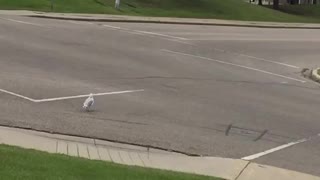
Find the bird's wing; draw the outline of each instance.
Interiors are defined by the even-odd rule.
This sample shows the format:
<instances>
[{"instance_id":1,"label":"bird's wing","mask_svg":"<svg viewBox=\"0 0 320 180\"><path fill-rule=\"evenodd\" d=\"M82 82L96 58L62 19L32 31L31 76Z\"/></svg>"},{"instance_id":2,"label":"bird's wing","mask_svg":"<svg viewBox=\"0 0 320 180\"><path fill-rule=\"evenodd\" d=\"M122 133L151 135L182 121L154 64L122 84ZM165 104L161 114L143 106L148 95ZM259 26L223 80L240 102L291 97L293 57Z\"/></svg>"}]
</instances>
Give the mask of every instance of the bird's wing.
<instances>
[{"instance_id":1,"label":"bird's wing","mask_svg":"<svg viewBox=\"0 0 320 180\"><path fill-rule=\"evenodd\" d=\"M93 104L93 102L91 101L89 102L88 103L88 107L92 106Z\"/></svg>"},{"instance_id":2,"label":"bird's wing","mask_svg":"<svg viewBox=\"0 0 320 180\"><path fill-rule=\"evenodd\" d=\"M95 99L92 98L88 99L87 106L89 107L93 105L94 104L94 100Z\"/></svg>"},{"instance_id":3,"label":"bird's wing","mask_svg":"<svg viewBox=\"0 0 320 180\"><path fill-rule=\"evenodd\" d=\"M88 98L84 101L83 105L87 107L88 106L91 99L89 98Z\"/></svg>"}]
</instances>

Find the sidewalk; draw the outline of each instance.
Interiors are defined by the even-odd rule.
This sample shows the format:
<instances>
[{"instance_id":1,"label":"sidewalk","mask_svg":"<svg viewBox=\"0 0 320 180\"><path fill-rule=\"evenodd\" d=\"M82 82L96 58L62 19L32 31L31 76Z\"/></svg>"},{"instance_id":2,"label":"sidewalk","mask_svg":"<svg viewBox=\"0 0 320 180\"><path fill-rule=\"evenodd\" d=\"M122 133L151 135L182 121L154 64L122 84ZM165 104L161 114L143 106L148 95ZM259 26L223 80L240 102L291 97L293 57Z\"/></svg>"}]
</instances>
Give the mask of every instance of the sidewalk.
<instances>
[{"instance_id":1,"label":"sidewalk","mask_svg":"<svg viewBox=\"0 0 320 180\"><path fill-rule=\"evenodd\" d=\"M256 164L241 160L224 158L210 157L192 157L177 153L170 152L149 148L117 143L88 138L82 138L78 137L47 133L21 129L4 127L0 127L0 143L3 144L11 145L44 151L51 153L56 153L85 158L112 162L127 165L133 165L137 166L161 169L205 175L219 177L230 180L268 180L273 179L278 180L320 180L320 177L318 177L296 172L273 167Z\"/></svg>"},{"instance_id":2,"label":"sidewalk","mask_svg":"<svg viewBox=\"0 0 320 180\"><path fill-rule=\"evenodd\" d=\"M120 22L143 23L151 23L174 24L199 25L206 25L225 26L248 27L271 28L280 28L303 29L320 29L320 24L296 23L289 23L267 22L241 21L228 20L208 19L181 18L156 17L127 16L118 15L96 14L88 14L66 13L50 13L27 11L20 11L0 10L0 15L15 15L36 17L40 18L57 19L66 20L85 21L108 22Z\"/></svg>"}]
</instances>

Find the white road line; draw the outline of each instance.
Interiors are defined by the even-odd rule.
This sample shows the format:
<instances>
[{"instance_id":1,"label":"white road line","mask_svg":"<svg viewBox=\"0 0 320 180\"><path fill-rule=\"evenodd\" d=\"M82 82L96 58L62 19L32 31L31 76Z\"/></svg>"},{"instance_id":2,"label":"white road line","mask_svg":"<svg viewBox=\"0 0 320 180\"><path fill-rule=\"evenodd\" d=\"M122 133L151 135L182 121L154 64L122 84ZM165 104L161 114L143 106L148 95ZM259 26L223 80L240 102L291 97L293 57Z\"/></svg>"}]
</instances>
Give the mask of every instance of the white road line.
<instances>
[{"instance_id":1,"label":"white road line","mask_svg":"<svg viewBox=\"0 0 320 180\"><path fill-rule=\"evenodd\" d=\"M281 65L297 69L299 69L301 68L293 65L288 64L275 61L269 60L262 58L257 57L244 54L238 53L235 54L240 54L238 55L242 56L255 59L258 60L267 62Z\"/></svg>"},{"instance_id":2,"label":"white road line","mask_svg":"<svg viewBox=\"0 0 320 180\"><path fill-rule=\"evenodd\" d=\"M317 86L319 87L320 85L319 83L314 81L310 79L306 79L307 82Z\"/></svg>"},{"instance_id":3,"label":"white road line","mask_svg":"<svg viewBox=\"0 0 320 180\"><path fill-rule=\"evenodd\" d=\"M2 89L0 89L0 92L6 93L20 98L33 102L36 102L36 100L22 95L12 92Z\"/></svg>"},{"instance_id":4,"label":"white road line","mask_svg":"<svg viewBox=\"0 0 320 180\"><path fill-rule=\"evenodd\" d=\"M183 44L194 45L194 44L189 42L177 40L175 39L165 39L167 40L180 43Z\"/></svg>"},{"instance_id":5,"label":"white road line","mask_svg":"<svg viewBox=\"0 0 320 180\"><path fill-rule=\"evenodd\" d=\"M259 72L275 76L296 81L303 83L307 82L299 79L298 79L282 75L270 72L263 70L258 69L246 66L232 63L219 60L209 58L200 56L178 52L173 51L164 49L161 50L163 51L176 54L192 57L203 59L208 61L212 61L220 63L243 68Z\"/></svg>"},{"instance_id":6,"label":"white road line","mask_svg":"<svg viewBox=\"0 0 320 180\"><path fill-rule=\"evenodd\" d=\"M138 35L144 35L144 34L136 32L130 31L128 31L126 32L131 34Z\"/></svg>"},{"instance_id":7,"label":"white road line","mask_svg":"<svg viewBox=\"0 0 320 180\"><path fill-rule=\"evenodd\" d=\"M226 50L219 49L217 48L212 48L216 51L222 52L226 52Z\"/></svg>"},{"instance_id":8,"label":"white road line","mask_svg":"<svg viewBox=\"0 0 320 180\"><path fill-rule=\"evenodd\" d=\"M38 103L41 102L48 102L64 100L73 99L88 97L90 95L88 94L84 95L70 96L64 97L52 98L36 100L34 101ZM112 95L116 94L120 94L131 93L145 91L142 89L138 90L134 90L118 91L112 92L100 93L92 94L95 96Z\"/></svg>"},{"instance_id":9,"label":"white road line","mask_svg":"<svg viewBox=\"0 0 320 180\"><path fill-rule=\"evenodd\" d=\"M246 57L258 60L267 62L276 64L286 66L292 68L299 69L301 68L293 65L288 64L275 61L266 59L265 58L257 57L245 54L240 53L232 52L225 50L217 48L212 48L215 50L220 52L224 52L237 55Z\"/></svg>"},{"instance_id":10,"label":"white road line","mask_svg":"<svg viewBox=\"0 0 320 180\"><path fill-rule=\"evenodd\" d=\"M136 30L115 26L104 24L101 26L105 27L110 28L114 30L121 30L131 34L140 35L151 35L153 37L157 36L161 37L166 40L167 40L184 44L193 45L193 43L187 42L184 41L189 39L185 38L163 34L153 32L145 31ZM72 21L68 21L75 24L82 24Z\"/></svg>"},{"instance_id":11,"label":"white road line","mask_svg":"<svg viewBox=\"0 0 320 180\"><path fill-rule=\"evenodd\" d=\"M219 52L228 53L232 54L246 57L258 60L267 62L276 64L281 65L292 68L299 69L301 68L299 67L294 65L286 64L288 63L283 63L276 61L271 60L263 58L250 55L234 52L229 51L227 50L216 48L211 48L214 50ZM195 44L191 44L189 45L193 45ZM189 40L188 42L190 42Z\"/></svg>"},{"instance_id":12,"label":"white road line","mask_svg":"<svg viewBox=\"0 0 320 180\"><path fill-rule=\"evenodd\" d=\"M288 42L319 42L320 40L315 38L313 39L282 39L278 38L270 39L250 39L246 38L241 39L233 38L214 38L216 39L211 38L207 38L203 39L199 38L197 39L187 39L190 41L258 41L258 42L262 41L266 42L266 41L270 42L269 41Z\"/></svg>"},{"instance_id":13,"label":"white road line","mask_svg":"<svg viewBox=\"0 0 320 180\"><path fill-rule=\"evenodd\" d=\"M293 142L283 145L277 147L263 152L252 155L246 157L240 158L243 160L253 160L266 155L270 154L275 152L289 147L294 145L302 143L307 141L307 139L301 139L301 140Z\"/></svg>"},{"instance_id":14,"label":"white road line","mask_svg":"<svg viewBox=\"0 0 320 180\"><path fill-rule=\"evenodd\" d=\"M133 30L134 31L140 33L151 35L161 36L164 37L176 39L181 40L189 40L186 38L179 37L175 36L172 36L164 34L163 34L152 32L147 31Z\"/></svg>"},{"instance_id":15,"label":"white road line","mask_svg":"<svg viewBox=\"0 0 320 180\"><path fill-rule=\"evenodd\" d=\"M45 27L45 26L41 24L33 23L22 21L12 19L8 18L0 18L2 19L13 22L25 24L36 26L41 27Z\"/></svg>"},{"instance_id":16,"label":"white road line","mask_svg":"<svg viewBox=\"0 0 320 180\"><path fill-rule=\"evenodd\" d=\"M165 39L168 40L174 39L179 40L188 40L188 39L180 37L167 35L166 34L162 34L153 32L146 31L136 30L125 28L120 27L116 26L108 25L105 24L102 26L118 30L123 30L128 32L128 33L140 35L147 35L158 36L168 38L172 38L170 39ZM188 44L193 44L191 43L184 42L183 43ZM174 42L178 42L182 43L183 42L180 41L176 41Z\"/></svg>"},{"instance_id":17,"label":"white road line","mask_svg":"<svg viewBox=\"0 0 320 180\"><path fill-rule=\"evenodd\" d=\"M120 27L108 25L104 25L102 26L114 29L123 29Z\"/></svg>"},{"instance_id":18,"label":"white road line","mask_svg":"<svg viewBox=\"0 0 320 180\"><path fill-rule=\"evenodd\" d=\"M303 143L312 139L314 137L309 137L311 138L306 138L293 142L276 147L263 152L252 155L246 157L240 158L243 160L248 160L248 161L256 159L261 157L275 152L278 151L285 149L298 144ZM317 135L319 138L320 134Z\"/></svg>"},{"instance_id":19,"label":"white road line","mask_svg":"<svg viewBox=\"0 0 320 180\"><path fill-rule=\"evenodd\" d=\"M76 21L68 21L71 23L81 25L88 24L86 25L91 25L94 23L90 22L86 22L80 21L82 22Z\"/></svg>"},{"instance_id":20,"label":"white road line","mask_svg":"<svg viewBox=\"0 0 320 180\"><path fill-rule=\"evenodd\" d=\"M85 95L70 96L64 97L53 98L43 99L38 99L40 100L30 98L13 92L4 89L0 89L0 92L7 93L7 94L21 98L35 103L47 102L63 100L72 99L87 97L89 96L89 94ZM97 96L111 95L120 94L131 93L144 91L144 89L140 89L138 90L134 90L118 91L112 92L98 93L92 95Z\"/></svg>"}]
</instances>

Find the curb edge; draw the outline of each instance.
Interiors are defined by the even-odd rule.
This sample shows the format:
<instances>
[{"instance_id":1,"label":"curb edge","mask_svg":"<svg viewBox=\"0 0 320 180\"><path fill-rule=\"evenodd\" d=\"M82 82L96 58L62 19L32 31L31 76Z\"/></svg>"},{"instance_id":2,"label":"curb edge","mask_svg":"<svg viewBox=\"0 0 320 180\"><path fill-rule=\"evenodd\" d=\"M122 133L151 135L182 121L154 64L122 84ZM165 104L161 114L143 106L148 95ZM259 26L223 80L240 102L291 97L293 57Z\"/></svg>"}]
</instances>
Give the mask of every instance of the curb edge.
<instances>
[{"instance_id":1,"label":"curb edge","mask_svg":"<svg viewBox=\"0 0 320 180\"><path fill-rule=\"evenodd\" d=\"M156 20L146 20L132 19L134 20L126 19L105 18L91 18L71 17L52 16L44 15L23 15L23 16L39 18L47 19L68 20L79 21L100 22L115 22L136 23L150 23L165 24L196 25L200 25L217 26L221 26L242 27L249 27L258 28L289 29L320 29L320 27L314 27L308 26L310 27L302 26L298 26L268 25L249 24L221 23L200 22L182 22L176 21Z\"/></svg>"}]
</instances>

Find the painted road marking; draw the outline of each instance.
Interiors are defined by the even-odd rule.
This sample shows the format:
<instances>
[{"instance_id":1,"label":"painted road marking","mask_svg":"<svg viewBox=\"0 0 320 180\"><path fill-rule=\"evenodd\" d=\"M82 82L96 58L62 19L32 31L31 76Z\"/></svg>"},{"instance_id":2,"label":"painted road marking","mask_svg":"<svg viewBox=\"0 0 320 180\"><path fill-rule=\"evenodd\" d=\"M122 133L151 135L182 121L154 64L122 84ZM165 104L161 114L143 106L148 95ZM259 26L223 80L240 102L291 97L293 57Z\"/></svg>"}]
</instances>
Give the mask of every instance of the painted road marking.
<instances>
[{"instance_id":1,"label":"painted road marking","mask_svg":"<svg viewBox=\"0 0 320 180\"><path fill-rule=\"evenodd\" d=\"M189 40L186 38L180 37L167 35L165 34L158 33L146 31L137 30L125 28L120 27L116 26L108 25L104 24L103 26L109 28L117 30L123 30L128 32L128 33L140 35L150 35L154 37L158 36L161 37L165 38L167 40L171 40L171 39L178 40ZM178 42L188 44L192 44L192 43L177 41L174 42ZM170 39L168 39L169 37Z\"/></svg>"},{"instance_id":2,"label":"painted road marking","mask_svg":"<svg viewBox=\"0 0 320 180\"><path fill-rule=\"evenodd\" d=\"M94 23L90 22L86 22L80 21L82 22L76 21L68 21L71 23L81 25L88 24L86 25L91 25Z\"/></svg>"},{"instance_id":3,"label":"painted road marking","mask_svg":"<svg viewBox=\"0 0 320 180\"><path fill-rule=\"evenodd\" d=\"M275 61L259 57L249 55L235 52L232 52L225 50L217 48L212 48L217 51L222 52L233 54L246 57L258 60L267 62L276 64L286 66L292 68L299 69L301 68L293 65L288 64Z\"/></svg>"},{"instance_id":4,"label":"painted road marking","mask_svg":"<svg viewBox=\"0 0 320 180\"><path fill-rule=\"evenodd\" d=\"M109 28L115 30L121 30L127 33L133 34L136 35L140 35L145 36L143 35L148 35L152 37L159 37L166 40L180 43L184 44L193 45L193 43L187 42L184 41L189 39L181 37L167 35L165 34L158 33L146 31L135 30L133 29L123 28L118 26L114 26L105 24L99 24L102 25L104 27ZM88 23L78 23L73 21L69 21L70 23L79 24L90 24ZM92 24L94 23L89 23Z\"/></svg>"},{"instance_id":5,"label":"painted road marking","mask_svg":"<svg viewBox=\"0 0 320 180\"><path fill-rule=\"evenodd\" d=\"M1 89L0 88L0 92L7 93L7 94L21 98L35 103L47 102L58 101L72 99L82 98L90 96L90 94L81 95L73 96L59 97L55 98L41 99L35 99L24 96L7 90ZM102 93L98 93L92 94L95 96L113 95L118 94L132 93L136 92L140 92L144 91L144 89L140 89L138 90L132 90L120 91L108 92Z\"/></svg>"},{"instance_id":6,"label":"painted road marking","mask_svg":"<svg viewBox=\"0 0 320 180\"><path fill-rule=\"evenodd\" d=\"M32 23L24 21L17 20L8 18L0 18L1 19L9 21L18 23L31 25L41 27L46 27L44 25L35 23Z\"/></svg>"},{"instance_id":7,"label":"painted road marking","mask_svg":"<svg viewBox=\"0 0 320 180\"><path fill-rule=\"evenodd\" d=\"M213 35L218 36L218 37L223 35L224 36L248 36L252 37L252 35L250 34L234 33L223 33L207 32L182 32L170 31L172 32L167 32L167 33L175 35L197 35L195 36Z\"/></svg>"},{"instance_id":8,"label":"painted road marking","mask_svg":"<svg viewBox=\"0 0 320 180\"><path fill-rule=\"evenodd\" d=\"M174 39L183 40L189 40L186 38L179 37L175 36L172 36L164 34L163 34L152 32L147 31L133 30L134 31L140 33L152 35L160 36Z\"/></svg>"},{"instance_id":9,"label":"painted road marking","mask_svg":"<svg viewBox=\"0 0 320 180\"><path fill-rule=\"evenodd\" d=\"M318 136L314 136L307 138L306 138L293 142L276 147L263 152L252 155L246 157L240 158L243 160L248 160L248 161L256 159L269 154L285 149L298 144L306 142L310 140L315 137L320 137L320 134L316 135Z\"/></svg>"},{"instance_id":10,"label":"painted road marking","mask_svg":"<svg viewBox=\"0 0 320 180\"><path fill-rule=\"evenodd\" d=\"M85 94L85 95L69 96L65 97L51 98L45 99L35 100L35 102L48 102L64 100L73 99L82 98L90 96L90 94ZM141 89L139 90L134 90L118 91L113 92L99 93L93 94L93 96L101 96L108 95L123 94L127 93L140 92L145 90Z\"/></svg>"},{"instance_id":11,"label":"painted road marking","mask_svg":"<svg viewBox=\"0 0 320 180\"><path fill-rule=\"evenodd\" d=\"M277 61L271 60L264 58L254 56L241 53L233 52L227 50L216 48L211 48L214 50L219 52L228 53L236 55L243 56L249 58L258 60L267 62L275 64L281 65L292 68L299 69L300 69L300 67L293 65L285 63L282 63ZM187 41L191 39L188 39L184 42L189 42L191 41ZM191 45L196 46L195 44L191 43L192 44L188 44Z\"/></svg>"},{"instance_id":12,"label":"painted road marking","mask_svg":"<svg viewBox=\"0 0 320 180\"><path fill-rule=\"evenodd\" d=\"M284 63L279 62L266 59L257 57L244 54L239 53L235 53L237 54L241 56L242 56L258 60L267 62L276 64L285 66L297 69L299 69L301 68L293 65L292 65Z\"/></svg>"},{"instance_id":13,"label":"painted road marking","mask_svg":"<svg viewBox=\"0 0 320 180\"><path fill-rule=\"evenodd\" d=\"M258 60L267 62L276 64L281 65L292 68L299 69L301 68L299 67L294 65L286 64L288 63L283 63L276 61L271 60L259 57L254 56L241 53L233 52L226 50L218 48L211 48L214 50L220 52L232 54L242 56L249 58Z\"/></svg>"},{"instance_id":14,"label":"painted road marking","mask_svg":"<svg viewBox=\"0 0 320 180\"><path fill-rule=\"evenodd\" d=\"M167 40L180 43L183 44L194 45L194 44L186 41L182 41L174 39L167 39L166 37L166 41Z\"/></svg>"},{"instance_id":15,"label":"painted road marking","mask_svg":"<svg viewBox=\"0 0 320 180\"><path fill-rule=\"evenodd\" d=\"M27 100L32 101L30 102L35 102L35 100L31 98L25 96L12 92L2 89L0 89L0 92L6 93L11 95L14 96Z\"/></svg>"},{"instance_id":16,"label":"painted road marking","mask_svg":"<svg viewBox=\"0 0 320 180\"><path fill-rule=\"evenodd\" d=\"M102 26L114 29L121 29L123 28L115 26L107 25L103 24L105 25Z\"/></svg>"},{"instance_id":17,"label":"painted road marking","mask_svg":"<svg viewBox=\"0 0 320 180\"><path fill-rule=\"evenodd\" d=\"M177 52L165 49L163 49L161 50L170 53L182 55L192 57L201 59L209 61L217 62L223 64L225 64L233 66L242 68L247 69L254 71L260 72L262 73L271 75L287 79L300 82L303 83L307 82L299 79L298 79L282 75L270 72L263 70L250 67L242 65L232 63L224 61L214 59L200 56L189 54L184 53L180 52Z\"/></svg>"},{"instance_id":18,"label":"painted road marking","mask_svg":"<svg viewBox=\"0 0 320 180\"><path fill-rule=\"evenodd\" d=\"M298 38L292 39L294 38L286 39L275 38L271 39L270 38L266 39L259 39L237 38L224 38L218 37L220 38L208 38L188 39L190 41L259 41L257 42L262 41L266 42L266 41L270 42L274 41L283 42L319 42L320 40L316 38L312 39L296 39Z\"/></svg>"}]
</instances>

